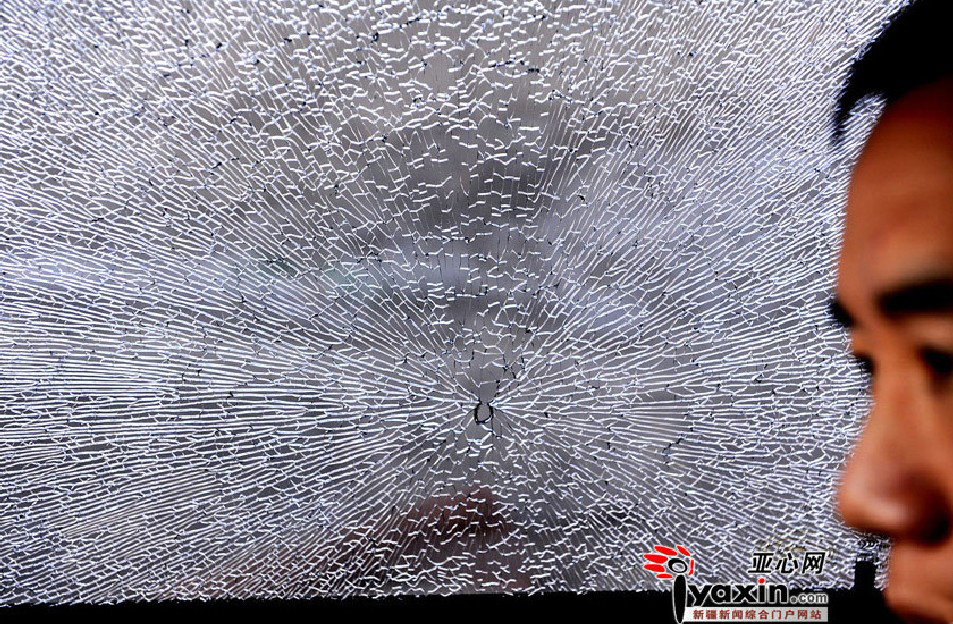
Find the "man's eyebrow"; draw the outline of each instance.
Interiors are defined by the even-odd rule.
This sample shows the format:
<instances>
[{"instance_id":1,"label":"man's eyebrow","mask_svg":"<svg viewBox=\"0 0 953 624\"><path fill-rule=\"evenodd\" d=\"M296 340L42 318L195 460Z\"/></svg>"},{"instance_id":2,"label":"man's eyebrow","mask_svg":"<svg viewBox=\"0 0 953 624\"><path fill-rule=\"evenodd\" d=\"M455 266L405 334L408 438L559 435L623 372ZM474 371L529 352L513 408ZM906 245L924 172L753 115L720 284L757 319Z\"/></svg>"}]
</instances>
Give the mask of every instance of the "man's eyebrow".
<instances>
[{"instance_id":1,"label":"man's eyebrow","mask_svg":"<svg viewBox=\"0 0 953 624\"><path fill-rule=\"evenodd\" d=\"M829 313L836 323L847 330L855 325L855 321L837 297L835 296L830 300L828 305Z\"/></svg>"},{"instance_id":2,"label":"man's eyebrow","mask_svg":"<svg viewBox=\"0 0 953 624\"><path fill-rule=\"evenodd\" d=\"M918 314L947 313L953 312L953 278L944 277L927 279L906 284L886 290L877 297L877 304L882 313L889 318L896 318Z\"/></svg>"}]
</instances>

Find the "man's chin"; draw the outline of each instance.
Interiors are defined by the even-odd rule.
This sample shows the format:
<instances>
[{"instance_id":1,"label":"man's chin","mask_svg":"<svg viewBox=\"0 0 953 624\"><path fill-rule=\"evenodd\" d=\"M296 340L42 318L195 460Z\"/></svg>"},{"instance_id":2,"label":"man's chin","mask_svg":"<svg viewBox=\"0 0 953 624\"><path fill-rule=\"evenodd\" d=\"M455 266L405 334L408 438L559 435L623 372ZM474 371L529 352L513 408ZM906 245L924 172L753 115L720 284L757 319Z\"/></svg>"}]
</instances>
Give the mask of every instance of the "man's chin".
<instances>
[{"instance_id":1,"label":"man's chin","mask_svg":"<svg viewBox=\"0 0 953 624\"><path fill-rule=\"evenodd\" d=\"M935 614L931 614L924 611L917 607L912 606L906 603L899 603L887 598L887 603L892 612L906 624L949 624L951 620L946 620L942 619Z\"/></svg>"},{"instance_id":2,"label":"man's chin","mask_svg":"<svg viewBox=\"0 0 953 624\"><path fill-rule=\"evenodd\" d=\"M931 575L930 556L926 561L920 562L908 552L895 548L890 560L890 567L884 597L890 609L905 621L914 624L950 624L953 620L953 585L946 585L943 581L950 580L951 567L945 566Z\"/></svg>"}]
</instances>

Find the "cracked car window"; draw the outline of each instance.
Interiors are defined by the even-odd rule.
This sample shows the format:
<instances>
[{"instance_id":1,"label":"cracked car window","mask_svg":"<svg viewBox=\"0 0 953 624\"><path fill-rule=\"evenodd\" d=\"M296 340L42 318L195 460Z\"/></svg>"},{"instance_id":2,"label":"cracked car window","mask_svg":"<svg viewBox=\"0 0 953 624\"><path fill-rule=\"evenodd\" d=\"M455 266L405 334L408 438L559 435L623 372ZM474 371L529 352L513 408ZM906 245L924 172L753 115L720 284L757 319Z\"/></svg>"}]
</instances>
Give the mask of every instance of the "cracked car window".
<instances>
[{"instance_id":1,"label":"cracked car window","mask_svg":"<svg viewBox=\"0 0 953 624\"><path fill-rule=\"evenodd\" d=\"M850 154L829 149L829 114L850 56L899 3L689 2L357 2L344 3L11 3L0 9L0 406L0 600L10 603L225 597L292 597L653 588L640 555L656 543L691 544L703 580L729 579L764 544L804 544L832 553L821 584L847 585L859 542L833 516L833 484L867 406L863 386L827 313Z\"/></svg>"}]
</instances>

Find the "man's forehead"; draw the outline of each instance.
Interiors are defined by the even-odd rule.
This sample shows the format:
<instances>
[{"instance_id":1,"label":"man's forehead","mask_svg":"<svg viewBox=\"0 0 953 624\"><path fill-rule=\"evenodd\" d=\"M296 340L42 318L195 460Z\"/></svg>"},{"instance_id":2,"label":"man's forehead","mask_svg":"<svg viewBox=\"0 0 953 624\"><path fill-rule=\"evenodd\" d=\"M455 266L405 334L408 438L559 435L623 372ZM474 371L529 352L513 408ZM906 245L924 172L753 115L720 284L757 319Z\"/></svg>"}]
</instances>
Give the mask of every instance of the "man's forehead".
<instances>
[{"instance_id":1,"label":"man's forehead","mask_svg":"<svg viewBox=\"0 0 953 624\"><path fill-rule=\"evenodd\" d=\"M953 274L953 89L943 86L914 93L889 108L875 128L852 175L841 261L839 280L863 281L865 286L878 289L889 288L909 280ZM859 284L842 284L848 290Z\"/></svg>"},{"instance_id":2,"label":"man's forehead","mask_svg":"<svg viewBox=\"0 0 953 624\"><path fill-rule=\"evenodd\" d=\"M852 173L849 204L862 200L866 206L879 199L890 200L889 206L917 203L933 204L933 198L953 193L953 92L939 91L916 92L889 107L874 128Z\"/></svg>"},{"instance_id":3,"label":"man's forehead","mask_svg":"<svg viewBox=\"0 0 953 624\"><path fill-rule=\"evenodd\" d=\"M879 294L913 283L953 279L953 219L940 226L926 218L920 218L926 211L921 210L903 219L894 219L879 230L868 229L869 236L852 235L858 231L847 227L838 274L838 293L850 307L864 301L872 304Z\"/></svg>"},{"instance_id":4,"label":"man's forehead","mask_svg":"<svg viewBox=\"0 0 953 624\"><path fill-rule=\"evenodd\" d=\"M945 79L916 90L887 107L868 138L854 171L851 183L851 195L869 190L880 192L887 191L894 193L915 190L918 185L924 183L935 186L952 185L949 174L953 167L953 79Z\"/></svg>"}]
</instances>

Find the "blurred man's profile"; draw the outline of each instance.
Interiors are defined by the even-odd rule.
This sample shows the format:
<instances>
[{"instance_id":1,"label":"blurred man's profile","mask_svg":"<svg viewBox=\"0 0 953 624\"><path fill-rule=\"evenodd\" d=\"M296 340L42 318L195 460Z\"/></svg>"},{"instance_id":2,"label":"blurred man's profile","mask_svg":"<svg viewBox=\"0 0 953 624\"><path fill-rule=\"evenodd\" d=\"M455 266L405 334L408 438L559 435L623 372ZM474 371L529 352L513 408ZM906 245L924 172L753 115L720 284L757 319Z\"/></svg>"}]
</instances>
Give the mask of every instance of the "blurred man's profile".
<instances>
[{"instance_id":1,"label":"blurred man's profile","mask_svg":"<svg viewBox=\"0 0 953 624\"><path fill-rule=\"evenodd\" d=\"M836 119L838 137L857 104L869 96L884 98L885 110L870 135L852 172L833 314L850 332L850 350L871 378L872 407L864 431L845 470L838 497L839 510L848 525L888 537L892 542L885 599L897 613L914 621L953 622L953 52L950 48L953 6L948 0L917 1L898 13L855 64L842 94Z\"/></svg>"}]
</instances>

